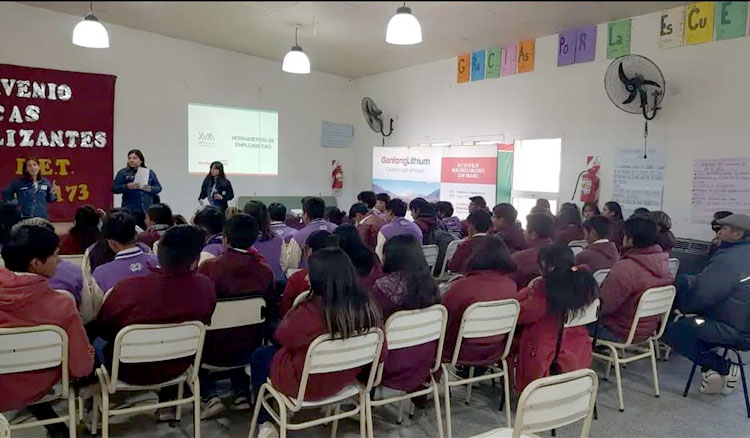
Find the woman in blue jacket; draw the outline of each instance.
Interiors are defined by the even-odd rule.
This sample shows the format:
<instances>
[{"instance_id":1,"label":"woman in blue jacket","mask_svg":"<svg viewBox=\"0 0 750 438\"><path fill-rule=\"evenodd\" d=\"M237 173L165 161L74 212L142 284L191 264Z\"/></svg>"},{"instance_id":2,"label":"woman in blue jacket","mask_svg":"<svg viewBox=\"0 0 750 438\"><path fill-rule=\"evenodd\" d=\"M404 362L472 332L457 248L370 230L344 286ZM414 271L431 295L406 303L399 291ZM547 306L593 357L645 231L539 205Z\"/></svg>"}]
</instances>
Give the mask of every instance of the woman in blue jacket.
<instances>
[{"instance_id":1,"label":"woman in blue jacket","mask_svg":"<svg viewBox=\"0 0 750 438\"><path fill-rule=\"evenodd\" d=\"M224 171L223 164L218 161L211 163L209 173L205 178L202 184L201 191L199 195L199 200L203 200L208 199L211 205L218 207L224 212L228 206L228 201L232 200L234 196L233 189L231 183L226 177Z\"/></svg>"},{"instance_id":2,"label":"woman in blue jacket","mask_svg":"<svg viewBox=\"0 0 750 438\"><path fill-rule=\"evenodd\" d=\"M42 177L39 164L37 160L33 158L28 158L25 163L22 177L13 181L3 192L3 198L7 201L15 201L19 206L22 218L37 217L48 219L47 208L47 203L51 203L56 201L59 188L55 183L51 183L46 178Z\"/></svg>"},{"instance_id":3,"label":"woman in blue jacket","mask_svg":"<svg viewBox=\"0 0 750 438\"><path fill-rule=\"evenodd\" d=\"M126 208L135 214L142 216L147 208L155 202L153 198L163 190L154 171L149 169L149 176L147 185L140 185L134 181L139 167L146 167L144 156L140 150L134 149L128 152L127 166L119 171L116 175L113 184L112 192L116 194L122 194L122 208Z\"/></svg>"}]
</instances>

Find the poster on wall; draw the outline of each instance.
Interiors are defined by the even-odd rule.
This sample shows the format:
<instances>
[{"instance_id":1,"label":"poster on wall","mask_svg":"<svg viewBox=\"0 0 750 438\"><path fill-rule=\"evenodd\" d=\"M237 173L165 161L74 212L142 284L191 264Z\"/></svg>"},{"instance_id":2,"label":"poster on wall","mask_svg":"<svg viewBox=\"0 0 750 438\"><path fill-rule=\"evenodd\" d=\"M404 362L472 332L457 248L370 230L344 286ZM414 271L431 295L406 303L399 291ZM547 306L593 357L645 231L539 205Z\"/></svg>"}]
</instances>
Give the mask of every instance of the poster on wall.
<instances>
[{"instance_id":1,"label":"poster on wall","mask_svg":"<svg viewBox=\"0 0 750 438\"><path fill-rule=\"evenodd\" d=\"M468 216L469 198L475 196L483 196L489 206L495 205L497 173L497 145L488 145L486 146L453 146L444 150L441 167L440 200L451 202L453 206L455 215L462 219Z\"/></svg>"},{"instance_id":2,"label":"poster on wall","mask_svg":"<svg viewBox=\"0 0 750 438\"><path fill-rule=\"evenodd\" d=\"M113 197L111 190L113 175L113 121L115 84L116 76L111 75L84 73L0 64L0 170L0 186L7 187L13 179L22 178L25 160L32 157L39 161L41 175L59 188L56 201L48 206L49 219L54 222L68 222L73 220L76 210L83 205L90 204L106 210L112 207Z\"/></svg>"},{"instance_id":3,"label":"poster on wall","mask_svg":"<svg viewBox=\"0 0 750 438\"><path fill-rule=\"evenodd\" d=\"M718 211L730 211L736 213L750 214L750 157L741 158L707 159L695 160L692 193L692 223L709 224L712 220L713 214Z\"/></svg>"},{"instance_id":4,"label":"poster on wall","mask_svg":"<svg viewBox=\"0 0 750 438\"><path fill-rule=\"evenodd\" d=\"M425 198L428 202L435 202L440 200L441 181L441 161L444 147L374 147L373 152L373 171L372 190L378 193L387 193L393 198L398 198L408 202L417 197Z\"/></svg>"},{"instance_id":5,"label":"poster on wall","mask_svg":"<svg viewBox=\"0 0 750 438\"><path fill-rule=\"evenodd\" d=\"M643 149L637 148L618 148L615 152L613 165L614 171L612 194L612 198L620 204L623 210L623 214L627 217L638 207L644 207L650 210L661 210L665 168L665 155L663 149L649 149L648 158L644 159Z\"/></svg>"}]
</instances>

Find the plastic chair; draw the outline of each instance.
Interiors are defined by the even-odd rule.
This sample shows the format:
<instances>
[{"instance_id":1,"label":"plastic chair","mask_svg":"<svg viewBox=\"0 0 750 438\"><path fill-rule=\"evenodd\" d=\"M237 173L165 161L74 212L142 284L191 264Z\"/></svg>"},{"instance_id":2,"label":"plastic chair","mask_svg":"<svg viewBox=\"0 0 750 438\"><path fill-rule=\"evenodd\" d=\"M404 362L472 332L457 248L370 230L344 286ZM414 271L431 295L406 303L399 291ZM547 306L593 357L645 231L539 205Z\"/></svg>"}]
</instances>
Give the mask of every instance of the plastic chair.
<instances>
[{"instance_id":1,"label":"plastic chair","mask_svg":"<svg viewBox=\"0 0 750 438\"><path fill-rule=\"evenodd\" d=\"M746 352L750 351L750 348L739 348L732 346L722 345L718 347L725 349L724 355L725 359L730 351L736 355L737 361L732 363L736 365L740 368L741 377L743 388L745 405L746 407L747 417L750 418L750 399L748 395L748 391L744 367L746 364L742 362L741 352ZM698 363L693 363L690 374L683 393L683 397L687 397L688 393L695 371L698 366Z\"/></svg>"},{"instance_id":2,"label":"plastic chair","mask_svg":"<svg viewBox=\"0 0 750 438\"><path fill-rule=\"evenodd\" d=\"M504 387L504 398L507 426L511 425L510 397L508 365L506 359L509 354L517 321L520 311L520 303L514 299L508 299L473 303L462 314L461 324L450 364L442 364L446 415L446 426L448 438L452 438L452 432L450 406L450 387L468 385L466 397L466 403L470 402L472 384L479 381L503 377ZM454 367L459 363L460 350L464 339L473 339L494 337L500 335L505 335L503 352L499 360L503 368L480 376L474 376L474 366L470 366L469 377L464 379L451 373L447 365Z\"/></svg>"},{"instance_id":3,"label":"plastic chair","mask_svg":"<svg viewBox=\"0 0 750 438\"><path fill-rule=\"evenodd\" d=\"M92 434L96 435L99 411L102 415L102 437L107 438L109 433L109 417L152 410L156 408L176 406L176 420L180 421L182 404L193 403L194 437L200 438L200 387L198 374L206 329L203 323L198 320L173 324L141 324L128 326L120 330L116 337L114 344L111 375L103 364L96 372L100 383L101 394L95 395L91 426ZM161 383L150 385L134 385L118 380L120 364L150 363L187 357L194 356L193 364L180 376ZM176 400L120 409L110 409L109 396L119 391L151 391L178 385L178 394ZM184 399L184 386L186 382L193 395Z\"/></svg>"},{"instance_id":4,"label":"plastic chair","mask_svg":"<svg viewBox=\"0 0 750 438\"><path fill-rule=\"evenodd\" d=\"M584 249L588 246L588 242L585 240L572 240L574 241L570 241L568 244L569 247L580 247Z\"/></svg>"},{"instance_id":5,"label":"plastic chair","mask_svg":"<svg viewBox=\"0 0 750 438\"><path fill-rule=\"evenodd\" d=\"M450 261L451 261L457 250L459 245L464 241L461 240L455 240L450 242L446 248L446 252L443 261L441 269L439 274L436 278L436 280L441 281L447 281L449 278L449 272L447 271L447 267Z\"/></svg>"},{"instance_id":6,"label":"plastic chair","mask_svg":"<svg viewBox=\"0 0 750 438\"><path fill-rule=\"evenodd\" d=\"M426 261L430 270L430 272L434 272L434 268L437 262L439 254L439 246L432 244L434 245L423 245L422 248Z\"/></svg>"},{"instance_id":7,"label":"plastic chair","mask_svg":"<svg viewBox=\"0 0 750 438\"><path fill-rule=\"evenodd\" d=\"M601 286L606 278L609 274L611 270L612 269L601 269L593 273L594 278L599 286L601 287Z\"/></svg>"},{"instance_id":8,"label":"plastic chair","mask_svg":"<svg viewBox=\"0 0 750 438\"><path fill-rule=\"evenodd\" d=\"M680 260L677 258L670 258L668 261L669 265L669 269L671 273L673 278L676 278L680 265Z\"/></svg>"},{"instance_id":9,"label":"plastic chair","mask_svg":"<svg viewBox=\"0 0 750 438\"><path fill-rule=\"evenodd\" d=\"M75 255L59 255L60 259L66 261L70 262L79 266L82 266L84 262L84 254L77 254Z\"/></svg>"},{"instance_id":10,"label":"plastic chair","mask_svg":"<svg viewBox=\"0 0 750 438\"><path fill-rule=\"evenodd\" d=\"M296 397L290 397L275 389L270 379L260 387L249 431L249 438L253 438L261 406L280 427L280 437L285 438L288 430L299 430L322 424L332 422L331 437L335 437L339 419L355 416L360 413L360 436L364 438L367 433L367 401L374 382L378 367L374 365L378 362L383 344L384 335L381 329L373 328L362 334L345 339L333 339L329 333L318 337L308 347L298 393ZM304 396L310 375L324 373L337 372L361 367L371 365L367 383L352 382L336 394L323 400L305 401ZM289 423L287 412L298 412L304 408L318 408L325 406L336 406L332 415L327 414L320 418L299 423ZM354 401L354 408L341 413L341 403L358 396ZM274 410L269 402L272 398L277 402L278 413Z\"/></svg>"},{"instance_id":11,"label":"plastic chair","mask_svg":"<svg viewBox=\"0 0 750 438\"><path fill-rule=\"evenodd\" d=\"M585 326L592 323L596 322L598 320L600 305L600 299L596 298L585 310L583 314L577 316L571 320L567 321L564 325L564 328L568 328L580 326Z\"/></svg>"},{"instance_id":12,"label":"plastic chair","mask_svg":"<svg viewBox=\"0 0 750 438\"><path fill-rule=\"evenodd\" d=\"M0 412L0 438L10 438L10 427L8 422L6 418Z\"/></svg>"},{"instance_id":13,"label":"plastic chair","mask_svg":"<svg viewBox=\"0 0 750 438\"><path fill-rule=\"evenodd\" d=\"M248 297L243 298L225 299L216 302L216 306L210 324L205 330L209 331L227 329L264 324L266 320L265 314L266 302L264 298L260 297ZM242 368L249 364L243 364L235 366L216 366L203 362L200 368L213 372L219 372Z\"/></svg>"},{"instance_id":14,"label":"plastic chair","mask_svg":"<svg viewBox=\"0 0 750 438\"><path fill-rule=\"evenodd\" d=\"M584 250L584 248L580 246L569 246L569 247L573 253L574 256L576 256Z\"/></svg>"},{"instance_id":15,"label":"plastic chair","mask_svg":"<svg viewBox=\"0 0 750 438\"><path fill-rule=\"evenodd\" d=\"M399 395L379 400L368 399L368 437L373 438L372 406L373 407L399 402L399 409L398 424L402 422L403 408L403 401L432 393L435 406L437 424L439 437L443 438L443 432L438 385L434 379L434 373L440 369L444 339L447 322L447 309L439 303L427 308L416 310L399 311L390 316L385 323L387 347L389 351L418 346L438 341L437 349L434 364L430 370L430 381L426 388L409 393L403 393ZM380 384L382 377L384 365L380 364L378 371L375 386Z\"/></svg>"},{"instance_id":16,"label":"plastic chair","mask_svg":"<svg viewBox=\"0 0 750 438\"><path fill-rule=\"evenodd\" d=\"M583 420L581 438L587 438L589 434L598 387L598 379L596 373L590 369L582 369L558 375L540 378L530 383L521 393L517 407L514 428L500 428L474 436L473 438L502 438L511 437L515 438L538 437L534 432L545 431L571 424Z\"/></svg>"},{"instance_id":17,"label":"plastic chair","mask_svg":"<svg viewBox=\"0 0 750 438\"><path fill-rule=\"evenodd\" d=\"M292 309L296 307L311 294L311 290L301 292L297 297L296 296L293 302Z\"/></svg>"},{"instance_id":18,"label":"plastic chair","mask_svg":"<svg viewBox=\"0 0 750 438\"><path fill-rule=\"evenodd\" d=\"M68 335L62 327L51 325L40 325L38 326L0 329L0 374L7 374L31 372L60 367L61 373L61 380L56 389L33 404L52 402L58 400L67 400L68 406L68 414L54 419L31 421L8 425L8 437L11 431L60 423L68 423L71 438L75 438L76 432L75 394L69 383L68 352Z\"/></svg>"},{"instance_id":19,"label":"plastic chair","mask_svg":"<svg viewBox=\"0 0 750 438\"><path fill-rule=\"evenodd\" d=\"M647 358L651 360L655 397L659 397L658 375L656 365L655 342L663 335L676 293L674 285L647 289L642 295L639 301L627 339L622 343L597 339L595 347L602 344L610 349L610 356L595 352L591 353L594 358L608 362L606 377L608 378L611 366L614 365L619 402L619 411L624 411L620 365ZM640 320L651 316L661 316L658 329L644 340L634 342L637 327ZM627 349L634 350L638 354L625 358L624 354ZM623 355L622 359L618 354L618 349L622 351Z\"/></svg>"}]
</instances>

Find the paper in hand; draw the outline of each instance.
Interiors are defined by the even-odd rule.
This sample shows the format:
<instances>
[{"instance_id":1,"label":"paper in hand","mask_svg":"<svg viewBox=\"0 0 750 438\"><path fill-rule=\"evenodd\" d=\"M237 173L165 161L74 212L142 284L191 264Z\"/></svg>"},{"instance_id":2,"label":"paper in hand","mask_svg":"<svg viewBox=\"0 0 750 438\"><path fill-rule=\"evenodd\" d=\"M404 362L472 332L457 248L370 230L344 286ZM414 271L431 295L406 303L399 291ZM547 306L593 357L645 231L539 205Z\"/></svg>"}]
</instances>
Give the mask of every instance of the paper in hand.
<instances>
[{"instance_id":1,"label":"paper in hand","mask_svg":"<svg viewBox=\"0 0 750 438\"><path fill-rule=\"evenodd\" d=\"M138 184L142 187L143 186L148 185L149 176L151 171L147 168L141 167L139 167L136 174L133 182Z\"/></svg>"}]
</instances>

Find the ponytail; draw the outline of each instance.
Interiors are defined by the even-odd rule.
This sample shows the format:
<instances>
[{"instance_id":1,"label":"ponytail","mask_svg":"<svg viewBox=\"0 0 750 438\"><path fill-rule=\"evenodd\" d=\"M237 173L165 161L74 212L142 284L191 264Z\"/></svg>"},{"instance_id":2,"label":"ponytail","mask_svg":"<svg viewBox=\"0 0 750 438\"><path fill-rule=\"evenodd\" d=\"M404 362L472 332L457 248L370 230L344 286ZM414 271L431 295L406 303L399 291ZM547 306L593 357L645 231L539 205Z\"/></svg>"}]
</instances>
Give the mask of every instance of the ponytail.
<instances>
[{"instance_id":1,"label":"ponytail","mask_svg":"<svg viewBox=\"0 0 750 438\"><path fill-rule=\"evenodd\" d=\"M599 288L592 274L575 266L574 257L572 251L569 247L560 245L551 245L540 250L538 261L546 281L548 312L562 316L564 321L569 321L582 314L587 306L599 295Z\"/></svg>"}]
</instances>

